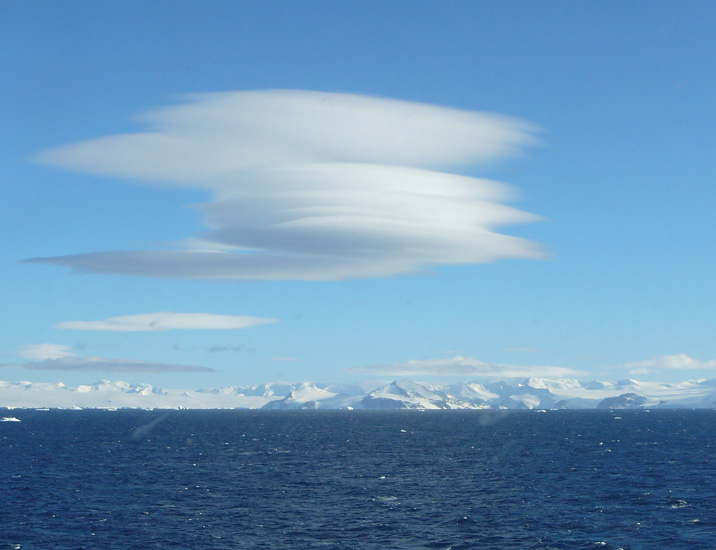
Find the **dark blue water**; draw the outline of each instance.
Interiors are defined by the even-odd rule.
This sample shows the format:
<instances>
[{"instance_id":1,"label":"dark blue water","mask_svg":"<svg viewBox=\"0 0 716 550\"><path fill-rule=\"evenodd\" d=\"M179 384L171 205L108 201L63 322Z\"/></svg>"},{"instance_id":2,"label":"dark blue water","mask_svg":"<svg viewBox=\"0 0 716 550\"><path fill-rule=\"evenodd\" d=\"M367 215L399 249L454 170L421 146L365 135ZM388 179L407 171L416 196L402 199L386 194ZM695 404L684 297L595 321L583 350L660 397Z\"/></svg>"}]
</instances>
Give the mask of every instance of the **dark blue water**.
<instances>
[{"instance_id":1,"label":"dark blue water","mask_svg":"<svg viewBox=\"0 0 716 550\"><path fill-rule=\"evenodd\" d=\"M0 423L0 548L43 549L254 549L273 548L324 549L655 549L716 549L716 411L605 412L601 411L506 412L484 411L395 412L243 411L11 411L22 423Z\"/></svg>"}]
</instances>

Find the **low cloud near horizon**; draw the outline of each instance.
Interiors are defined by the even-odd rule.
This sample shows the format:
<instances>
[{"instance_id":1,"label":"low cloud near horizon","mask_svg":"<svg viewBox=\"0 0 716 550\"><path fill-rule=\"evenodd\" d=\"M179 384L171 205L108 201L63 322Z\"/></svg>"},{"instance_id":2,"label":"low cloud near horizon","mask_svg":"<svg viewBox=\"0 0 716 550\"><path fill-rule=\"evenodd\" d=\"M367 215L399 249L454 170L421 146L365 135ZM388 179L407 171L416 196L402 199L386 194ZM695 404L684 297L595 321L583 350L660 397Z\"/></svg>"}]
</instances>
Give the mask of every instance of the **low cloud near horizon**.
<instances>
[{"instance_id":1,"label":"low cloud near horizon","mask_svg":"<svg viewBox=\"0 0 716 550\"><path fill-rule=\"evenodd\" d=\"M487 363L470 357L456 356L452 358L424 360L412 360L402 363L387 364L347 369L352 372L381 376L468 376L486 379L495 380L514 378L525 378L533 376L546 378L561 377L574 377L585 373L574 369L556 366L523 366Z\"/></svg>"},{"instance_id":2,"label":"low cloud near horizon","mask_svg":"<svg viewBox=\"0 0 716 550\"><path fill-rule=\"evenodd\" d=\"M393 276L418 272L430 266L483 263L512 258L544 258L542 247L528 240L498 232L504 226L539 221L540 217L505 205L516 193L506 184L444 171L507 158L536 142L534 127L509 117L404 101L356 95L287 90L194 94L181 104L150 111L140 118L151 127L147 132L108 136L45 151L35 157L39 162L64 169L170 187L188 187L208 191L211 200L195 206L203 215L208 231L182 239L174 249L94 252L30 259L25 262L61 265L84 272L172 278L267 280L331 280Z\"/></svg>"},{"instance_id":3,"label":"low cloud near horizon","mask_svg":"<svg viewBox=\"0 0 716 550\"><path fill-rule=\"evenodd\" d=\"M708 360L704 361L693 358L686 354L676 354L672 355L663 355L650 359L625 363L624 368L628 369L631 375L647 374L664 370L707 370L716 369L716 360Z\"/></svg>"},{"instance_id":4,"label":"low cloud near horizon","mask_svg":"<svg viewBox=\"0 0 716 550\"><path fill-rule=\"evenodd\" d=\"M74 354L71 346L44 343L24 346L18 351L18 355L33 360L25 363L9 364L0 364L0 367L13 368L23 368L33 370L66 371L133 372L164 373L215 372L212 368L190 365L150 362L128 359L113 359L94 356L86 357L80 357Z\"/></svg>"},{"instance_id":5,"label":"low cloud near horizon","mask_svg":"<svg viewBox=\"0 0 716 550\"><path fill-rule=\"evenodd\" d=\"M70 321L56 324L55 328L70 330L105 331L122 332L143 332L177 330L225 330L244 329L260 325L278 322L278 319L243 316L223 315L200 313L155 312L151 313L114 317L96 321Z\"/></svg>"}]
</instances>

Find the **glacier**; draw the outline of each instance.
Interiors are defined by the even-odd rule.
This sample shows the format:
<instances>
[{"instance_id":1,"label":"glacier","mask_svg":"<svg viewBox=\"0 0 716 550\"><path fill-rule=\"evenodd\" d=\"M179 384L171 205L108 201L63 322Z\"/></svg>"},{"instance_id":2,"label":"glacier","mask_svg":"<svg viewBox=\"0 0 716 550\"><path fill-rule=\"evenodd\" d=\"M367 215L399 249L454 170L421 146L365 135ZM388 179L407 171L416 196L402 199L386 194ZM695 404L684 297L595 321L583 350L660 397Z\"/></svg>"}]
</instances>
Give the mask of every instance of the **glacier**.
<instances>
[{"instance_id":1,"label":"glacier","mask_svg":"<svg viewBox=\"0 0 716 550\"><path fill-rule=\"evenodd\" d=\"M473 381L450 384L426 383L403 379L372 387L362 384L328 384L309 382L276 382L244 387L240 386L194 389L166 389L143 383L135 384L122 381L101 380L88 385L68 386L63 383L15 382L0 381L0 408L120 409L125 408L154 409L258 409L281 410L314 409L376 410L534 409L624 409L669 408L716 408L716 379L686 381L678 383L646 382L628 379L611 382L529 377L531 378L486 382Z\"/></svg>"}]
</instances>

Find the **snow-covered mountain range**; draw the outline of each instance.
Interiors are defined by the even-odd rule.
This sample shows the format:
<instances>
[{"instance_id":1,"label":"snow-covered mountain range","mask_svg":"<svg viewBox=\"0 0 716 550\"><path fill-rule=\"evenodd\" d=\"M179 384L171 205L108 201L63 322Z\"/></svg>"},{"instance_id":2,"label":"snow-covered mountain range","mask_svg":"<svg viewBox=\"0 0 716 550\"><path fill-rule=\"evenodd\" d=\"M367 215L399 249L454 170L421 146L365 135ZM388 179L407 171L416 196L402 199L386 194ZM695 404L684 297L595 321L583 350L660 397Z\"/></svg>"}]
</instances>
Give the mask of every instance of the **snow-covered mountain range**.
<instances>
[{"instance_id":1,"label":"snow-covered mountain range","mask_svg":"<svg viewBox=\"0 0 716 550\"><path fill-rule=\"evenodd\" d=\"M146 384L132 384L120 381L102 380L94 384L71 387L62 383L0 382L0 408L85 408L206 409L257 408L272 409L355 409L378 410L409 409L566 409L621 408L716 408L716 380L692 380L678 383L641 382L630 379L613 382L584 382L573 379L552 380L532 377L528 379L487 383L469 382L450 385L419 383L406 379L392 382L371 390L361 385L308 383L270 383L247 387L230 387L192 390L159 388Z\"/></svg>"}]
</instances>

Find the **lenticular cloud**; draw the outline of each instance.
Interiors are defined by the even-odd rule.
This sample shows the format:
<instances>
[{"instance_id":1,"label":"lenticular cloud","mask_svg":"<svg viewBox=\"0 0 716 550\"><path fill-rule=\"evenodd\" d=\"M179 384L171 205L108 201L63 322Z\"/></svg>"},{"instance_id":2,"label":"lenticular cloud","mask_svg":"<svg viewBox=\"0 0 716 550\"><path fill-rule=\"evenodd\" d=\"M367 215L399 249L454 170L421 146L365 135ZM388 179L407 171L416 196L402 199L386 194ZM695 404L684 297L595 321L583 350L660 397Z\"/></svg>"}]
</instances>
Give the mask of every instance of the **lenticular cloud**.
<instances>
[{"instance_id":1,"label":"lenticular cloud","mask_svg":"<svg viewBox=\"0 0 716 550\"><path fill-rule=\"evenodd\" d=\"M212 200L195 207L204 215L207 231L187 239L174 250L108 251L27 260L68 266L81 271L162 277L222 279L321 280L391 276L415 272L430 265L485 263L507 258L538 258L543 254L538 244L497 232L502 226L537 221L538 217L503 204L515 195L506 184L450 173L446 170L509 156L534 141L532 127L507 117L402 101L353 95L295 91L256 91L191 96L186 103L149 112L141 117L150 127L147 132L106 137L49 150L37 156L41 162L68 169L150 183L198 188L208 191Z\"/></svg>"}]
</instances>

